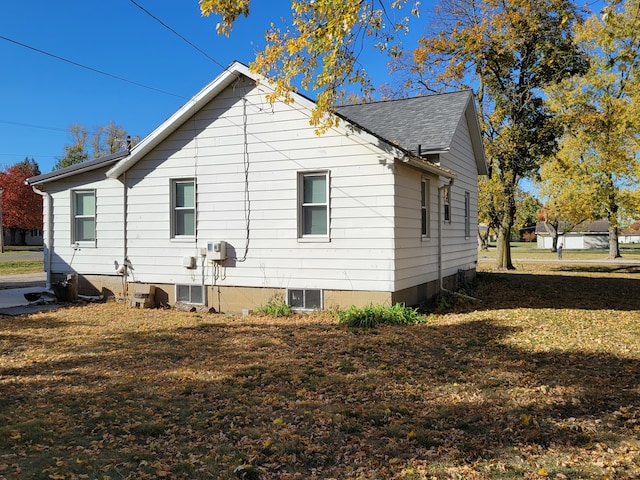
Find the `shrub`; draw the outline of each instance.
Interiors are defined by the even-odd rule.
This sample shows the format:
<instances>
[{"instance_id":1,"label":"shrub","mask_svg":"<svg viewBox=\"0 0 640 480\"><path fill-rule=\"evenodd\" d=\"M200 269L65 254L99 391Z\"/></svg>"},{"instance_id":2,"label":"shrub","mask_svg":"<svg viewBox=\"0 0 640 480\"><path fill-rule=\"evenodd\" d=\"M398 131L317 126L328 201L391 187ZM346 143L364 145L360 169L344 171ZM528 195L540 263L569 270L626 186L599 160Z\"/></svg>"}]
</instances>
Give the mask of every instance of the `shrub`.
<instances>
[{"instance_id":1,"label":"shrub","mask_svg":"<svg viewBox=\"0 0 640 480\"><path fill-rule=\"evenodd\" d=\"M365 328L372 328L380 324L403 325L409 325L423 323L426 321L425 317L419 313L417 309L411 308L402 303L398 303L390 307L386 307L371 304L361 308L352 306L345 310L341 310L337 312L339 323L352 327Z\"/></svg>"},{"instance_id":2,"label":"shrub","mask_svg":"<svg viewBox=\"0 0 640 480\"><path fill-rule=\"evenodd\" d=\"M280 297L275 297L271 298L267 304L256 308L254 312L258 314L279 317L286 317L293 316L295 313L293 309Z\"/></svg>"}]
</instances>

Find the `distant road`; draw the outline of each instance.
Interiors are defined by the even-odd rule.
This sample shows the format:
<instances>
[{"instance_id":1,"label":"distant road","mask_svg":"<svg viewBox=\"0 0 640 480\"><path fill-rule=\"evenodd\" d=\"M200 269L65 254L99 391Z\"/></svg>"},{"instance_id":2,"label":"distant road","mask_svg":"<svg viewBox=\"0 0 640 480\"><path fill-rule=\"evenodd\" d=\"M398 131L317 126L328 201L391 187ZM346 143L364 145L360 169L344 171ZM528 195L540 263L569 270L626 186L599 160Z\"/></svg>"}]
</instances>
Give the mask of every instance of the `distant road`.
<instances>
[{"instance_id":1,"label":"distant road","mask_svg":"<svg viewBox=\"0 0 640 480\"><path fill-rule=\"evenodd\" d=\"M21 260L28 261L39 260L43 260L43 251L28 251L30 252L16 253L11 252L0 254L0 262L20 261Z\"/></svg>"},{"instance_id":2,"label":"distant road","mask_svg":"<svg viewBox=\"0 0 640 480\"><path fill-rule=\"evenodd\" d=\"M34 273L5 275L0 275L0 290L39 286L44 287L46 283L46 272L35 272ZM43 260L43 251L32 251L21 253L8 253L0 254L0 262L25 261L34 261Z\"/></svg>"}]
</instances>

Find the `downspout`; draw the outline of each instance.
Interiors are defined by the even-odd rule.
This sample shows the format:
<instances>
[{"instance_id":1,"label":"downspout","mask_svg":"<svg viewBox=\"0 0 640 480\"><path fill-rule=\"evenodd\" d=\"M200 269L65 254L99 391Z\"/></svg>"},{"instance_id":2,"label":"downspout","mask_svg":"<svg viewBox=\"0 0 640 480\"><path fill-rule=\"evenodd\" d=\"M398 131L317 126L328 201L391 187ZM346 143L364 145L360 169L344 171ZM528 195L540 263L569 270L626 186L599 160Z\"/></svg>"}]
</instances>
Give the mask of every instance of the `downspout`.
<instances>
[{"instance_id":1,"label":"downspout","mask_svg":"<svg viewBox=\"0 0 640 480\"><path fill-rule=\"evenodd\" d=\"M445 288L443 282L443 241L442 237L443 225L443 214L442 216L443 206L442 202L443 194L443 190L447 188L451 188L454 182L454 178L449 178L448 184L441 185L438 189L438 281L440 293L446 293L455 296L464 298L473 301L481 301L478 299L458 292L454 292Z\"/></svg>"},{"instance_id":2,"label":"downspout","mask_svg":"<svg viewBox=\"0 0 640 480\"><path fill-rule=\"evenodd\" d=\"M52 197L48 192L37 189L35 185L31 185L34 192L42 197L47 206L46 216L47 220L46 230L47 234L46 245L47 249L46 268L46 289L51 290L51 271L52 249L52 236L53 224L52 217L53 219L52 210Z\"/></svg>"},{"instance_id":3,"label":"downspout","mask_svg":"<svg viewBox=\"0 0 640 480\"><path fill-rule=\"evenodd\" d=\"M443 232L443 216L442 212L443 208L443 191L447 188L451 188L454 182L454 178L449 178L449 183L443 185L438 188L438 283L440 292L453 293L449 290L444 288L443 281L443 238L442 240Z\"/></svg>"},{"instance_id":4,"label":"downspout","mask_svg":"<svg viewBox=\"0 0 640 480\"><path fill-rule=\"evenodd\" d=\"M124 304L127 305L128 275L130 263L128 256L128 196L126 176L126 171L122 173L123 185L123 263L124 267L123 278L123 296Z\"/></svg>"}]
</instances>

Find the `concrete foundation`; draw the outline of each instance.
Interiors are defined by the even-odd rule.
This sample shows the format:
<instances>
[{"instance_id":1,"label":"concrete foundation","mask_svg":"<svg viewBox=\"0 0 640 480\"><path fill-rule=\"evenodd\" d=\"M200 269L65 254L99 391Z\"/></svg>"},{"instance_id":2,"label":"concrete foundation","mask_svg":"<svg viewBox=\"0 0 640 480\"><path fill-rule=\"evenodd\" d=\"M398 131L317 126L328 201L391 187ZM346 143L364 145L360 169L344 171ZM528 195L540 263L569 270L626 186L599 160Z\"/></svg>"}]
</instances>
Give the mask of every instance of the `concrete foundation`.
<instances>
[{"instance_id":1,"label":"concrete foundation","mask_svg":"<svg viewBox=\"0 0 640 480\"><path fill-rule=\"evenodd\" d=\"M372 304L389 306L398 303L414 306L422 304L439 293L439 282L435 280L394 292L325 290L323 290L323 304L325 309L344 308L351 306L361 307ZM158 308L176 306L175 285L154 283L150 289L151 284L131 282L123 285L123 276L79 275L79 293L85 295L102 295L108 298L131 301L136 295L153 293L152 303ZM274 298L285 302L287 293L286 289L225 286L206 286L207 311L213 308L216 312L227 313L238 313L265 305ZM453 291L463 284L473 279L475 275L475 268L443 278L443 287ZM52 282L64 279L64 274L52 274Z\"/></svg>"}]
</instances>

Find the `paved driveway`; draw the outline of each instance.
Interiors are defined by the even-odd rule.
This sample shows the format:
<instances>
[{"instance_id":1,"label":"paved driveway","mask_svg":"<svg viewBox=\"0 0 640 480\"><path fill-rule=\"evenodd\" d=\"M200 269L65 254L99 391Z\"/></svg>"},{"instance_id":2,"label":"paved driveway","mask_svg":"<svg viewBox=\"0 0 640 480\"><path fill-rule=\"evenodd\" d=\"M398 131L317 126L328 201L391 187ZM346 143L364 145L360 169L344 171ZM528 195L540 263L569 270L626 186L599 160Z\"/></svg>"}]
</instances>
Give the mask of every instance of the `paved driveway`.
<instances>
[{"instance_id":1,"label":"paved driveway","mask_svg":"<svg viewBox=\"0 0 640 480\"><path fill-rule=\"evenodd\" d=\"M24 297L24 293L44 291L46 284L46 272L37 272L33 273L12 275L0 275L0 310L21 306L30 304ZM43 256L43 252L11 253L7 253L0 255L0 262L6 262L24 260L42 260ZM0 312L1 314L6 312Z\"/></svg>"}]
</instances>

